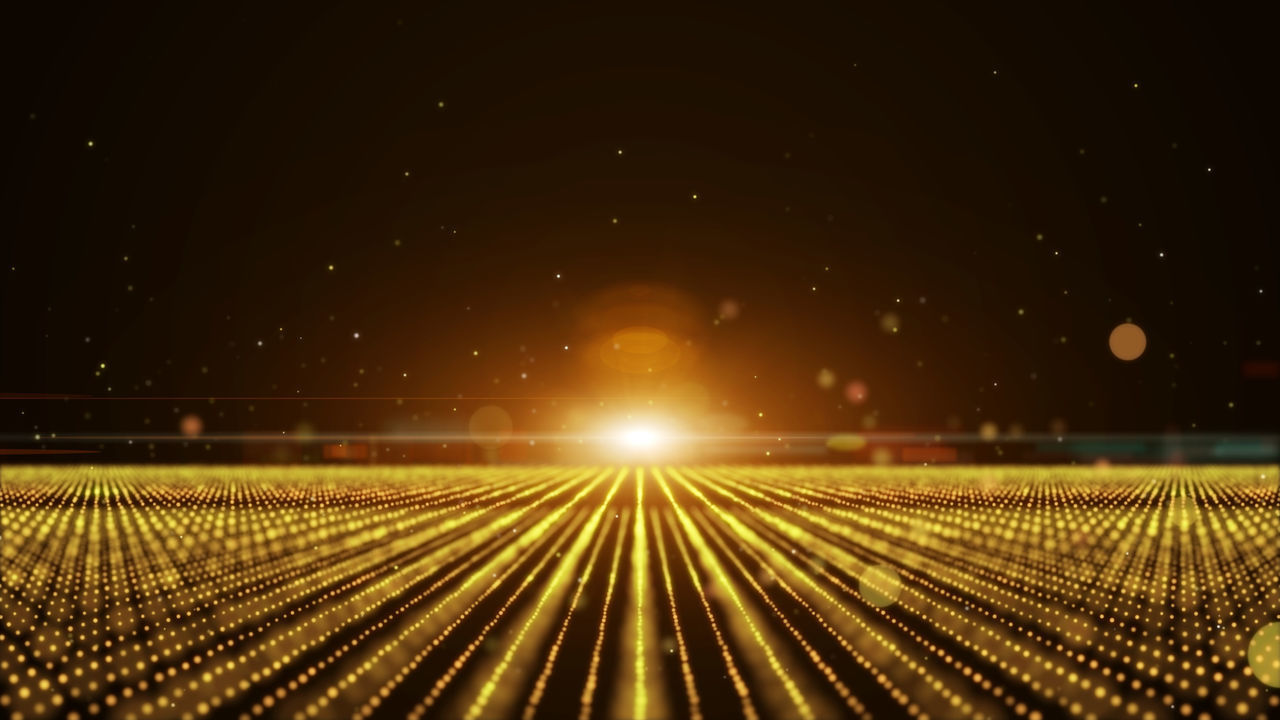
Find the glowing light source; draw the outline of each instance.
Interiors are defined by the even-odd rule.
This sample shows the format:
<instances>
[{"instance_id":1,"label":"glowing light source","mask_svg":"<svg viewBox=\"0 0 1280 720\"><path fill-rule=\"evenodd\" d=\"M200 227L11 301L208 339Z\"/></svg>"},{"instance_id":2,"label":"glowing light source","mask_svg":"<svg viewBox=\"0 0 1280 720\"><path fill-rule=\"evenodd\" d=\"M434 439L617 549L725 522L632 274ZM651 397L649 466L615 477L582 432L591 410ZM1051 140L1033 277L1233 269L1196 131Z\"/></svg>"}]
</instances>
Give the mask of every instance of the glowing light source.
<instances>
[{"instance_id":1,"label":"glowing light source","mask_svg":"<svg viewBox=\"0 0 1280 720\"><path fill-rule=\"evenodd\" d=\"M599 437L601 448L607 457L625 457L653 459L659 455L670 455L678 437L676 427L668 419L645 415L619 418L617 423L605 427Z\"/></svg>"},{"instance_id":2,"label":"glowing light source","mask_svg":"<svg viewBox=\"0 0 1280 720\"><path fill-rule=\"evenodd\" d=\"M664 434L654 428L645 426L625 428L619 435L619 442L626 447L636 449L650 449L661 445L664 438Z\"/></svg>"}]
</instances>

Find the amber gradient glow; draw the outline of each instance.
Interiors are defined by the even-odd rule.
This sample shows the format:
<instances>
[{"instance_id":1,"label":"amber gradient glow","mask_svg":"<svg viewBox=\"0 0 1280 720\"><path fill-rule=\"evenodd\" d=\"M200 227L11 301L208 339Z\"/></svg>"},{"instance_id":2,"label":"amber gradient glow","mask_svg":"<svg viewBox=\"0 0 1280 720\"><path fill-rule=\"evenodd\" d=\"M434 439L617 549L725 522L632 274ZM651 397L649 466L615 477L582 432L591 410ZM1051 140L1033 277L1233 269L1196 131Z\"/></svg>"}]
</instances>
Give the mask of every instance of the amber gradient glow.
<instances>
[{"instance_id":1,"label":"amber gradient glow","mask_svg":"<svg viewBox=\"0 0 1280 720\"><path fill-rule=\"evenodd\" d=\"M12 718L389 717L701 718L970 717L1004 718L1268 718L1280 711L1277 620L1280 616L1280 498L1275 467L954 468L748 467L63 467L5 467L0 499L3 523L0 652L0 707Z\"/></svg>"}]
</instances>

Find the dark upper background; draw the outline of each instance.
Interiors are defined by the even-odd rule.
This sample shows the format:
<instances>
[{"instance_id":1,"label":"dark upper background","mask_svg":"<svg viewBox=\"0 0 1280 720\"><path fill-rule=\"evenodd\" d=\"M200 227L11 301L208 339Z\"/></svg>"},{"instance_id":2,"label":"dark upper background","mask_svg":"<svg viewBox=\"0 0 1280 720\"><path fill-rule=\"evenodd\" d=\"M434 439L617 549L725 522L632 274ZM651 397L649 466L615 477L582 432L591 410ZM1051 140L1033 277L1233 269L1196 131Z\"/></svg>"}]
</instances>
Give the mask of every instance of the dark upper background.
<instances>
[{"instance_id":1,"label":"dark upper background","mask_svg":"<svg viewBox=\"0 0 1280 720\"><path fill-rule=\"evenodd\" d=\"M685 296L698 360L680 371L706 388L712 405L758 430L975 429L983 422L1100 431L1259 431L1273 428L1280 321L1277 300L1277 118L1271 20L1223 3L1035 7L883 3L663 9L649 2L554 10L535 3L438 3L286 9L253 3L41 7L32 2L5 18L1 222L5 260L0 392L123 396L595 396L609 385L583 379L592 350L580 314L601 292L640 281ZM464 428L450 402L266 401L90 401L7 400L0 404L7 432L176 432L178 414L201 411L208 430ZM505 400L521 429L558 430L570 401ZM1121 363L1106 348L1110 328L1129 319L1145 328L1150 346L1137 362ZM845 403L839 387L856 377L870 388L864 405ZM671 388L618 382L634 399ZM825 366L839 381L826 391L814 379ZM738 317L718 319L723 299L739 303ZM881 328L888 312L899 317L896 335Z\"/></svg>"}]
</instances>

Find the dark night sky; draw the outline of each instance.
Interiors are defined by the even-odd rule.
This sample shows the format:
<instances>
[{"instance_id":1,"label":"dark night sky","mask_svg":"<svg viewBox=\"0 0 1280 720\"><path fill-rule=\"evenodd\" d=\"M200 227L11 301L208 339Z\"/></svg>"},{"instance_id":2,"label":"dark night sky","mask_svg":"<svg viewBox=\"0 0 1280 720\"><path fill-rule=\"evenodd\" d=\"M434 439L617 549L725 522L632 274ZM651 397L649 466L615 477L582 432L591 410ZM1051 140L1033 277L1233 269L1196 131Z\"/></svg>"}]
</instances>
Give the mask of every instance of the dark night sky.
<instances>
[{"instance_id":1,"label":"dark night sky","mask_svg":"<svg viewBox=\"0 0 1280 720\"><path fill-rule=\"evenodd\" d=\"M620 408L699 384L713 409L753 430L974 429L986 421L1043 432L1056 417L1075 431L1255 431L1273 428L1279 339L1274 25L1233 3L1038 8L893 3L715 9L608 3L555 11L537 4L433 3L287 10L251 3L34 9L5 21L2 232L5 260L0 392L128 396L627 396ZM464 427L448 402L371 403L222 401L216 414L202 401L56 403L9 399L0 406L7 431L176 431L175 413L199 409L217 432L294 428L300 420L327 430ZM680 347L677 364L656 374L626 375L601 364L601 338L629 323L659 327ZM519 429L574 429L575 400L505 400ZM1145 329L1149 345L1138 361L1120 362L1107 349L1110 329L1129 319ZM867 383L867 402L851 406L840 390L852 378ZM724 299L737 302L738 316L718 318ZM816 381L823 367L837 379L829 390Z\"/></svg>"}]
</instances>

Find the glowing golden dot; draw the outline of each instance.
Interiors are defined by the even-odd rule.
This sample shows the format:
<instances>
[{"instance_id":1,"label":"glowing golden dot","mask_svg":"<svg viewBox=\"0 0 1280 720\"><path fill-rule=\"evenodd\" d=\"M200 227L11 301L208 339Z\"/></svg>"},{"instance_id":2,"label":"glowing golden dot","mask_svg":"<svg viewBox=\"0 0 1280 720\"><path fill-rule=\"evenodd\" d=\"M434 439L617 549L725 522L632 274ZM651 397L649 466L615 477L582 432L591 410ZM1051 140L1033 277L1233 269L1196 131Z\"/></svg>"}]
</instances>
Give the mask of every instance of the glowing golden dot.
<instances>
[{"instance_id":1,"label":"glowing golden dot","mask_svg":"<svg viewBox=\"0 0 1280 720\"><path fill-rule=\"evenodd\" d=\"M469 431L474 442L482 447L494 449L506 443L511 434L513 426L511 417L503 408L493 405L488 405L477 409L472 415L469 421Z\"/></svg>"},{"instance_id":2,"label":"glowing golden dot","mask_svg":"<svg viewBox=\"0 0 1280 720\"><path fill-rule=\"evenodd\" d=\"M844 390L846 399L853 404L860 404L866 401L868 395L869 389L866 383L861 380L856 379L851 381L846 385Z\"/></svg>"},{"instance_id":3,"label":"glowing golden dot","mask_svg":"<svg viewBox=\"0 0 1280 720\"><path fill-rule=\"evenodd\" d=\"M867 567L859 577L859 591L867 602L878 607L886 607L896 602L901 592L901 578L895 569L887 565L880 564Z\"/></svg>"},{"instance_id":4,"label":"glowing golden dot","mask_svg":"<svg viewBox=\"0 0 1280 720\"><path fill-rule=\"evenodd\" d=\"M179 429L184 436L193 437L199 436L203 430L203 424L202 420L198 415L192 414L187 414L181 419Z\"/></svg>"},{"instance_id":5,"label":"glowing golden dot","mask_svg":"<svg viewBox=\"0 0 1280 720\"><path fill-rule=\"evenodd\" d=\"M979 435L982 440L987 441L994 441L998 436L998 427L996 423L992 421L986 421L981 424L979 428Z\"/></svg>"},{"instance_id":6,"label":"glowing golden dot","mask_svg":"<svg viewBox=\"0 0 1280 720\"><path fill-rule=\"evenodd\" d=\"M1280 687L1280 622L1272 622L1257 631L1249 645L1247 653L1248 663L1254 674L1260 682L1271 687Z\"/></svg>"},{"instance_id":7,"label":"glowing golden dot","mask_svg":"<svg viewBox=\"0 0 1280 720\"><path fill-rule=\"evenodd\" d=\"M821 368L817 374L816 378L816 382L819 387L825 390L830 389L835 386L837 379L835 373L831 370L827 368Z\"/></svg>"},{"instance_id":8,"label":"glowing golden dot","mask_svg":"<svg viewBox=\"0 0 1280 720\"><path fill-rule=\"evenodd\" d=\"M1135 360L1143 354L1146 348L1147 342L1144 331L1134 323L1126 322L1115 327L1112 331L1109 338L1109 346L1112 353L1119 359L1125 361Z\"/></svg>"}]
</instances>

